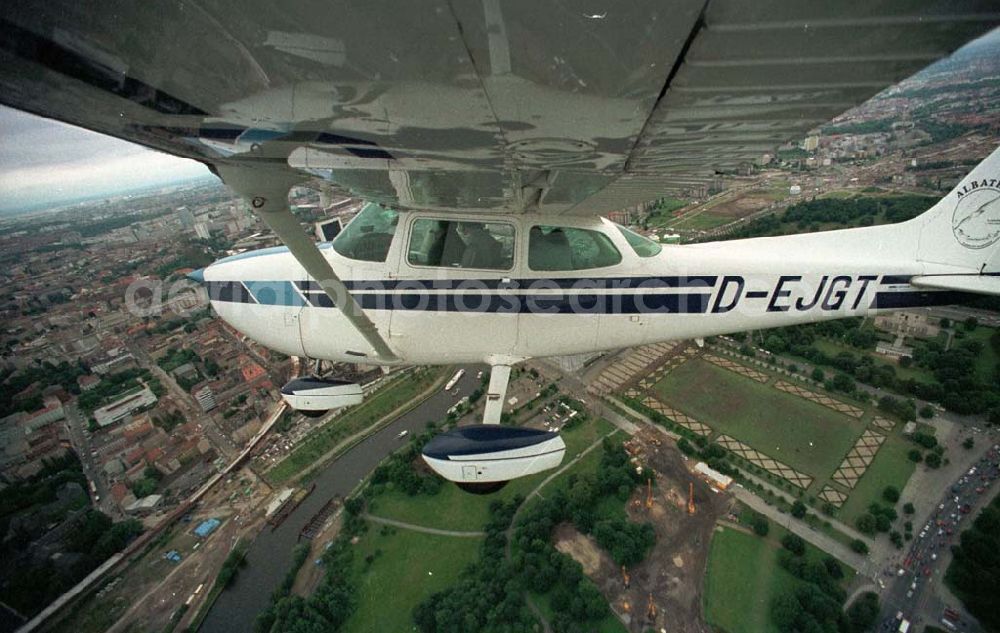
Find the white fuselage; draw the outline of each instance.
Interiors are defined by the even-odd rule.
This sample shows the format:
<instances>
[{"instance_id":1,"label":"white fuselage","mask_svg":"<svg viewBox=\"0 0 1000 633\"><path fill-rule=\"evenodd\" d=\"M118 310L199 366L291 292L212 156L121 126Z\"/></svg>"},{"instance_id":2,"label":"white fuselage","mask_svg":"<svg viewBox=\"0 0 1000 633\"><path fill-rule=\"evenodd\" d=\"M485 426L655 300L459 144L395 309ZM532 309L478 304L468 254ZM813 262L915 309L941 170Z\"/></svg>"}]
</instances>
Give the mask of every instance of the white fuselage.
<instances>
[{"instance_id":1,"label":"white fuselage","mask_svg":"<svg viewBox=\"0 0 1000 633\"><path fill-rule=\"evenodd\" d=\"M513 266L503 271L415 266L406 255L413 223L417 218L456 218L429 212L401 212L385 262L356 261L343 256L326 243L320 249L397 356L408 364L442 364L477 362L509 364L530 358L614 349L664 340L696 338L725 333L870 314L880 310L953 302L953 293L918 290L907 283L911 276L954 272L956 267L917 260L913 248L920 230L916 220L898 225L822 233L665 247L657 254L641 258L615 226L605 219L522 215L460 216L462 220L509 223L514 226ZM242 254L219 261L203 271L215 309L226 322L264 345L288 354L329 360L378 364L372 350L286 250L279 248ZM534 271L528 266L527 241L532 227L540 224L591 229L605 233L622 256L618 265L580 270Z\"/></svg>"}]
</instances>

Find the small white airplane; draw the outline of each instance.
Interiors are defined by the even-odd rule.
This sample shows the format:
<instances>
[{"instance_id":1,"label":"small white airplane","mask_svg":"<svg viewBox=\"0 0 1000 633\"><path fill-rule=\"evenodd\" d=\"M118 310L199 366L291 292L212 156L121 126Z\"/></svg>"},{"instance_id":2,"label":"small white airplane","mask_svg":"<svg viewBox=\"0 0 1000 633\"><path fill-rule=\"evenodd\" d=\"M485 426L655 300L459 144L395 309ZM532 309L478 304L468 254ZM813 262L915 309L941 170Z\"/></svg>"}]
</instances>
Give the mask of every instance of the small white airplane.
<instances>
[{"instance_id":1,"label":"small white airplane","mask_svg":"<svg viewBox=\"0 0 1000 633\"><path fill-rule=\"evenodd\" d=\"M1000 148L924 214L902 224L691 245L661 245L605 219L535 214L475 214L399 211L369 203L332 242L319 245L319 251L334 274L334 300L285 246L221 259L193 276L207 285L212 306L222 319L261 344L289 355L342 362L437 365L486 362L492 367L483 424L498 424L511 366L531 358L587 353L677 339L695 339L727 333L867 315L909 307L956 303L963 293L1000 294ZM503 482L559 465L565 447L556 433L497 427L462 427L431 442L423 453L429 465L450 481ZM307 388L285 398L299 410L324 410L361 401L359 387L310 377L292 382ZM381 340L373 344L353 319L368 319ZM387 359L379 353L382 345L392 353Z\"/></svg>"},{"instance_id":2,"label":"small white airplane","mask_svg":"<svg viewBox=\"0 0 1000 633\"><path fill-rule=\"evenodd\" d=\"M996 151L928 212L900 225L686 246L661 246L600 215L701 186L841 113L999 24L1000 13L989 0L942 3L882 2L806 3L790 0L748 3L741 0L637 0L604 19L556 0L523 3L426 1L364 6L318 0L222 2L103 3L93 6L58 0L43 5L17 1L0 4L0 102L201 161L241 196L287 246L223 259L200 272L218 316L254 339L285 354L376 365L486 363L492 366L483 423L446 432L423 447L424 459L439 474L474 492L491 490L514 478L554 468L566 452L559 434L498 425L511 366L530 358L606 350L670 339L685 339L955 301L958 292L999 294L1000 156ZM317 244L303 231L287 203L290 189L304 184L370 201L332 242ZM361 401L361 387L312 376L286 384L281 394L294 408L316 412Z\"/></svg>"}]
</instances>

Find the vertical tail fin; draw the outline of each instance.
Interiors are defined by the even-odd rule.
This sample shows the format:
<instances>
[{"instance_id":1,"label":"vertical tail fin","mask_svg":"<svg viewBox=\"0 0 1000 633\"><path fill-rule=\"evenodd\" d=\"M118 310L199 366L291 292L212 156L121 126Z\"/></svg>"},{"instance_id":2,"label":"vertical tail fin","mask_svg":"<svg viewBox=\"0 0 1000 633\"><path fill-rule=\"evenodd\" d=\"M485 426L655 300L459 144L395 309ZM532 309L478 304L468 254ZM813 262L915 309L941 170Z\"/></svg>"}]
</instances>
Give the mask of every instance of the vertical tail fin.
<instances>
[{"instance_id":1,"label":"vertical tail fin","mask_svg":"<svg viewBox=\"0 0 1000 633\"><path fill-rule=\"evenodd\" d=\"M916 258L922 262L955 267L954 274L975 275L1000 274L1000 148L998 148L961 180L957 187L926 212L911 221L918 226L919 235Z\"/></svg>"}]
</instances>

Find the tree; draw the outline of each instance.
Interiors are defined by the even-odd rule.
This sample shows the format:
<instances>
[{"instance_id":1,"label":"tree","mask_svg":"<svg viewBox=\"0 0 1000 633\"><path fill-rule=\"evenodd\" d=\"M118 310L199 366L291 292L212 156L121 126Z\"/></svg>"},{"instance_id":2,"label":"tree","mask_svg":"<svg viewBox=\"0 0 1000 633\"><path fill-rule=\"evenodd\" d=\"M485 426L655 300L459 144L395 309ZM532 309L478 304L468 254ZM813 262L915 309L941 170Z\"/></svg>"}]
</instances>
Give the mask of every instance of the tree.
<instances>
[{"instance_id":1,"label":"tree","mask_svg":"<svg viewBox=\"0 0 1000 633\"><path fill-rule=\"evenodd\" d=\"M807 506L800 500L796 500L792 505L791 510L791 514L796 518L800 519L804 518L807 512Z\"/></svg>"},{"instance_id":2,"label":"tree","mask_svg":"<svg viewBox=\"0 0 1000 633\"><path fill-rule=\"evenodd\" d=\"M757 514L753 521L753 530L758 536L765 537L769 532L769 521L765 516Z\"/></svg>"},{"instance_id":3,"label":"tree","mask_svg":"<svg viewBox=\"0 0 1000 633\"><path fill-rule=\"evenodd\" d=\"M764 346L770 351L777 354L780 354L788 350L788 344L784 338L776 333L772 333L766 338Z\"/></svg>"},{"instance_id":4,"label":"tree","mask_svg":"<svg viewBox=\"0 0 1000 633\"><path fill-rule=\"evenodd\" d=\"M882 495L885 500L893 504L899 501L900 495L899 491L896 487L892 486L887 486L883 491Z\"/></svg>"},{"instance_id":5,"label":"tree","mask_svg":"<svg viewBox=\"0 0 1000 633\"><path fill-rule=\"evenodd\" d=\"M862 554L867 554L869 550L868 546L863 540L859 539L854 539L851 544L851 549L857 553Z\"/></svg>"},{"instance_id":6,"label":"tree","mask_svg":"<svg viewBox=\"0 0 1000 633\"><path fill-rule=\"evenodd\" d=\"M813 369L811 373L811 377L814 381L822 383L825 378L825 374L823 370L817 367Z\"/></svg>"},{"instance_id":7,"label":"tree","mask_svg":"<svg viewBox=\"0 0 1000 633\"><path fill-rule=\"evenodd\" d=\"M873 629L880 610L877 593L867 592L857 598L847 611L846 615L847 633L864 633Z\"/></svg>"},{"instance_id":8,"label":"tree","mask_svg":"<svg viewBox=\"0 0 1000 633\"><path fill-rule=\"evenodd\" d=\"M828 573L831 577L838 580L843 578L844 573L842 568L836 559L831 556L824 557L822 562Z\"/></svg>"},{"instance_id":9,"label":"tree","mask_svg":"<svg viewBox=\"0 0 1000 633\"><path fill-rule=\"evenodd\" d=\"M915 463L919 463L923 461L923 457L921 452L917 449L911 449L907 454L908 458Z\"/></svg>"},{"instance_id":10,"label":"tree","mask_svg":"<svg viewBox=\"0 0 1000 633\"><path fill-rule=\"evenodd\" d=\"M875 516L875 526L877 531L882 532L888 532L891 527L891 522L884 514L880 514Z\"/></svg>"},{"instance_id":11,"label":"tree","mask_svg":"<svg viewBox=\"0 0 1000 633\"><path fill-rule=\"evenodd\" d=\"M929 405L923 405L919 410L919 416L925 419L931 419L934 415L934 409Z\"/></svg>"},{"instance_id":12,"label":"tree","mask_svg":"<svg viewBox=\"0 0 1000 633\"><path fill-rule=\"evenodd\" d=\"M911 438L914 442L926 449L932 449L938 445L936 437L932 434L918 431L913 434Z\"/></svg>"},{"instance_id":13,"label":"tree","mask_svg":"<svg viewBox=\"0 0 1000 633\"><path fill-rule=\"evenodd\" d=\"M898 548L896 549L901 549L903 545L903 538L901 533L895 530L894 530L889 533L890 541Z\"/></svg>"},{"instance_id":14,"label":"tree","mask_svg":"<svg viewBox=\"0 0 1000 633\"><path fill-rule=\"evenodd\" d=\"M876 530L876 517L868 512L858 517L855 522L855 525L858 530L864 534L869 535L874 534Z\"/></svg>"},{"instance_id":15,"label":"tree","mask_svg":"<svg viewBox=\"0 0 1000 633\"><path fill-rule=\"evenodd\" d=\"M912 502L906 502L903 507L903 512L906 514L911 515L915 513L915 508Z\"/></svg>"},{"instance_id":16,"label":"tree","mask_svg":"<svg viewBox=\"0 0 1000 633\"><path fill-rule=\"evenodd\" d=\"M965 331L971 331L975 329L978 324L978 320L974 317L970 316L964 320L963 324Z\"/></svg>"},{"instance_id":17,"label":"tree","mask_svg":"<svg viewBox=\"0 0 1000 633\"><path fill-rule=\"evenodd\" d=\"M930 468L935 469L939 468L942 462L942 458L937 452L932 452L927 454L925 461L926 465Z\"/></svg>"},{"instance_id":18,"label":"tree","mask_svg":"<svg viewBox=\"0 0 1000 633\"><path fill-rule=\"evenodd\" d=\"M969 611L977 617L985 630L1000 631L1000 604L997 600L996 580L1000 575L1000 557L996 556L1000 548L1000 497L996 497L989 506L983 509L970 528L961 534L959 545L953 548L954 559L946 573L946 580Z\"/></svg>"},{"instance_id":19,"label":"tree","mask_svg":"<svg viewBox=\"0 0 1000 633\"><path fill-rule=\"evenodd\" d=\"M143 477L136 482L132 487L133 494L138 498L142 498L150 495L154 493L157 487L157 480L147 477Z\"/></svg>"},{"instance_id":20,"label":"tree","mask_svg":"<svg viewBox=\"0 0 1000 633\"><path fill-rule=\"evenodd\" d=\"M797 535L790 533L781 538L781 543L783 547L797 556L802 556L805 552L805 543L803 539Z\"/></svg>"},{"instance_id":21,"label":"tree","mask_svg":"<svg viewBox=\"0 0 1000 633\"><path fill-rule=\"evenodd\" d=\"M974 438L970 436L970 437L966 438L963 443L962 445L964 449L971 450L974 446Z\"/></svg>"},{"instance_id":22,"label":"tree","mask_svg":"<svg viewBox=\"0 0 1000 633\"><path fill-rule=\"evenodd\" d=\"M836 390L846 393L853 393L856 389L856 384L850 377L845 374L837 374L833 380L833 385Z\"/></svg>"},{"instance_id":23,"label":"tree","mask_svg":"<svg viewBox=\"0 0 1000 633\"><path fill-rule=\"evenodd\" d=\"M952 325L951 320L947 318L941 318L939 322L939 326L942 328L950 328Z\"/></svg>"}]
</instances>

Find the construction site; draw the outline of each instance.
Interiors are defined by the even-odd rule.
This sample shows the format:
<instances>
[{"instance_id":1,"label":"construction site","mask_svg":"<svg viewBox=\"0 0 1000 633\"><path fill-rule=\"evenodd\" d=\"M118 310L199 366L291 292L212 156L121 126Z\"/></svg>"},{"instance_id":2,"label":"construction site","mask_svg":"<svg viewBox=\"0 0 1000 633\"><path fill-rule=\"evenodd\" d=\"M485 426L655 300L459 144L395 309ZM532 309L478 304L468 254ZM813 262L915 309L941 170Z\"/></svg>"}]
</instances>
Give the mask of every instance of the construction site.
<instances>
[{"instance_id":1,"label":"construction site","mask_svg":"<svg viewBox=\"0 0 1000 633\"><path fill-rule=\"evenodd\" d=\"M628 502L626 511L631 521L651 523L656 533L656 543L643 562L631 568L620 567L589 537L567 524L559 527L555 535L557 549L573 557L600 589L617 615L630 631L639 632L649 631L704 633L708 628L704 621L701 596L709 543L718 518L725 515L731 502L729 496L719 491L719 485L695 471L695 463L686 459L666 435L655 429L642 429L625 444L634 464L646 478L646 484L637 488Z\"/></svg>"}]
</instances>

